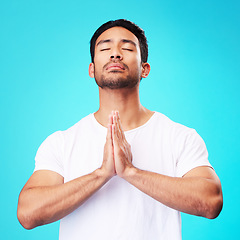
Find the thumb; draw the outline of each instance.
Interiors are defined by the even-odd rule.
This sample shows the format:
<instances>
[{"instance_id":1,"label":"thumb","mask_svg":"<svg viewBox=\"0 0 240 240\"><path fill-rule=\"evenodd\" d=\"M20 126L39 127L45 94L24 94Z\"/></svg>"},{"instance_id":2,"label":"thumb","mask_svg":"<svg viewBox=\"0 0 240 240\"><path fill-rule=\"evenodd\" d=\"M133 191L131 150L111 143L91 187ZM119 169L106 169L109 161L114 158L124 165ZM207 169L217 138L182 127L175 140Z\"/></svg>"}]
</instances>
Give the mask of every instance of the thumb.
<instances>
[{"instance_id":1,"label":"thumb","mask_svg":"<svg viewBox=\"0 0 240 240\"><path fill-rule=\"evenodd\" d=\"M107 132L106 141L112 143L112 126L113 122L112 115L109 115L109 118Z\"/></svg>"}]
</instances>

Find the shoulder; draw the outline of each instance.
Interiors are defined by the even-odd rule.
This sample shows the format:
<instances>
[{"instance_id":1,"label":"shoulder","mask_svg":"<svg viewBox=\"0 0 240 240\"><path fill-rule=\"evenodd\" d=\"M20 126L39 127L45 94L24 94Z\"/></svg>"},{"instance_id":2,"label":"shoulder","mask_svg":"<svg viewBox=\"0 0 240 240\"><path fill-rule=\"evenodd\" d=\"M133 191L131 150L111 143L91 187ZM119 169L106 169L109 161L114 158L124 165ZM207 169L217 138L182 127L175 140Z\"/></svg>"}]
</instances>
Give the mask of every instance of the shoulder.
<instances>
[{"instance_id":1,"label":"shoulder","mask_svg":"<svg viewBox=\"0 0 240 240\"><path fill-rule=\"evenodd\" d=\"M169 139L172 145L177 148L180 149L184 147L186 143L197 143L203 145L204 145L202 138L200 136L195 129L191 128L179 123L175 122L163 114L156 111L155 115L154 123L154 127L155 127L157 132L161 133L164 137L165 138Z\"/></svg>"},{"instance_id":2,"label":"shoulder","mask_svg":"<svg viewBox=\"0 0 240 240\"><path fill-rule=\"evenodd\" d=\"M93 123L93 114L90 114L84 117L79 121L69 128L65 130L61 131L63 136L66 137L77 134L80 132L84 132L88 130L87 129L91 128L91 126Z\"/></svg>"},{"instance_id":3,"label":"shoulder","mask_svg":"<svg viewBox=\"0 0 240 240\"><path fill-rule=\"evenodd\" d=\"M53 145L63 145L66 140L67 142L70 138L74 138L75 135L87 130L91 124L92 114L90 114L83 118L72 126L65 130L60 130L56 131L51 134L43 141L42 145L48 144Z\"/></svg>"},{"instance_id":4,"label":"shoulder","mask_svg":"<svg viewBox=\"0 0 240 240\"><path fill-rule=\"evenodd\" d=\"M196 131L192 128L191 128L179 123L172 120L170 118L163 114L158 112L155 112L154 117L154 124L168 131L173 134L177 135L181 135L190 134L194 132Z\"/></svg>"},{"instance_id":5,"label":"shoulder","mask_svg":"<svg viewBox=\"0 0 240 240\"><path fill-rule=\"evenodd\" d=\"M64 131L63 132L65 133L77 130L77 129L82 127L83 126L89 125L92 122L93 114L90 114L84 117L79 121L69 128Z\"/></svg>"}]
</instances>

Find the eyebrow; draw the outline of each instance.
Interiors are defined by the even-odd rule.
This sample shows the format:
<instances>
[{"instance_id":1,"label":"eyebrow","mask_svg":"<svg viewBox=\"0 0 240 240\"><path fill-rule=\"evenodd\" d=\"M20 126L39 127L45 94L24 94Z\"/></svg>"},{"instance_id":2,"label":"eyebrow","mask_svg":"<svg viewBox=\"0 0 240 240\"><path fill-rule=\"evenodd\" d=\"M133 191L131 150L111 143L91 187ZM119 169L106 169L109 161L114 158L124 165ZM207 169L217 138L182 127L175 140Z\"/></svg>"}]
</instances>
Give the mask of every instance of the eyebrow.
<instances>
[{"instance_id":1,"label":"eyebrow","mask_svg":"<svg viewBox=\"0 0 240 240\"><path fill-rule=\"evenodd\" d=\"M134 41L127 39L121 39L121 42L124 43L129 43L136 47L136 43ZM101 40L95 45L97 46L101 44L106 43L113 42L113 40L111 39L104 39L106 40Z\"/></svg>"}]
</instances>

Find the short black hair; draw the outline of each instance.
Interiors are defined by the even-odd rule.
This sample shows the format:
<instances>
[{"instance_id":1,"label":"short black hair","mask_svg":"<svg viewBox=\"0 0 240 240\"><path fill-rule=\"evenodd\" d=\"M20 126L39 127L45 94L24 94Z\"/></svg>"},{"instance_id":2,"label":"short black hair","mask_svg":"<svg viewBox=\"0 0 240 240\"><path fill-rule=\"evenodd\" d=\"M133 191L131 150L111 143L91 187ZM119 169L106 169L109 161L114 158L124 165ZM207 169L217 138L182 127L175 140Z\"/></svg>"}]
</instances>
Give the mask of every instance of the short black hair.
<instances>
[{"instance_id":1,"label":"short black hair","mask_svg":"<svg viewBox=\"0 0 240 240\"><path fill-rule=\"evenodd\" d=\"M134 23L128 20L124 19L120 19L116 20L112 20L105 23L98 28L93 35L90 41L90 45L91 61L94 62L95 45L96 43L97 38L105 31L113 27L122 27L128 30L134 34L138 39L140 47L141 55L141 61L143 62L147 62L148 56L148 45L145 33L141 28Z\"/></svg>"}]
</instances>

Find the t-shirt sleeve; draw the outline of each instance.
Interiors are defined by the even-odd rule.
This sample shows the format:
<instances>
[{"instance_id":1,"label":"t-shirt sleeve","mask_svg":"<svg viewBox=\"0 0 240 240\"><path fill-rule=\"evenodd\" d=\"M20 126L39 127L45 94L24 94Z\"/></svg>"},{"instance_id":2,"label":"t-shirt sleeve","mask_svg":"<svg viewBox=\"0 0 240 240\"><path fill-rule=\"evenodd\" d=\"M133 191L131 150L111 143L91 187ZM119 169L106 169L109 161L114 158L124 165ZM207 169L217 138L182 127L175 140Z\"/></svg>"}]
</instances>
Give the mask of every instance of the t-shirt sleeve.
<instances>
[{"instance_id":1,"label":"t-shirt sleeve","mask_svg":"<svg viewBox=\"0 0 240 240\"><path fill-rule=\"evenodd\" d=\"M62 133L61 131L57 131L45 139L43 143L40 146L37 152L35 159L35 167L34 171L41 170L50 170L56 172L61 175L63 176L63 138Z\"/></svg>"},{"instance_id":2,"label":"t-shirt sleeve","mask_svg":"<svg viewBox=\"0 0 240 240\"><path fill-rule=\"evenodd\" d=\"M194 129L191 129L187 135L186 134L183 140L182 138L182 143L180 147L178 153L179 151L177 162L177 169L176 173L177 177L181 177L194 168L202 166L207 166L211 167L211 166L208 159L208 152L205 144L203 140L199 135Z\"/></svg>"}]
</instances>

